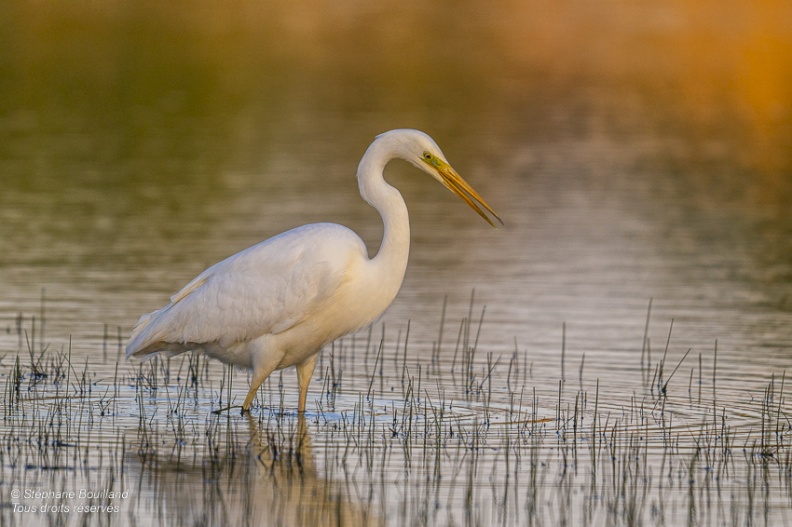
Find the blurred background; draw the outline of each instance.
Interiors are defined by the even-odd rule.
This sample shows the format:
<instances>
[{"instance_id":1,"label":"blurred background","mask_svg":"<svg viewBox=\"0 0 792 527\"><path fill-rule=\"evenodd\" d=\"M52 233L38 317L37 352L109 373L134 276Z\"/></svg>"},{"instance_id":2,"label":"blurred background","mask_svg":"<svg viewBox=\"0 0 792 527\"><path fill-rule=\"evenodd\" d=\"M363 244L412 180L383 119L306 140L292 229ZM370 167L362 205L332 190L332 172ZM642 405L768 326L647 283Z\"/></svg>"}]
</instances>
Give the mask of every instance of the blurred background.
<instances>
[{"instance_id":1,"label":"blurred background","mask_svg":"<svg viewBox=\"0 0 792 527\"><path fill-rule=\"evenodd\" d=\"M388 178L406 195L414 230L411 263L402 293L384 320L402 328L410 318L418 345L435 338L444 296L451 316L466 316L472 289L477 307L487 304L487 347L497 351L523 350L533 360L560 348L562 323L567 323L566 346L594 369L626 360L635 367L650 299L656 341L664 342L671 317L679 348L709 349L720 339L726 369L731 351L736 371L749 353L760 366L786 364L792 343L792 4L787 1L575 0L252 2L11 1L3 3L0 27L0 314L4 328L12 328L17 312L37 314L44 295L50 337L97 342L106 323L126 334L140 314L153 310L206 266L287 228L314 221L336 221L355 229L376 252L382 222L358 196L354 175L359 158L375 134L396 127L420 128L433 136L456 168L502 216L507 226L494 231L445 190L403 163L389 167Z\"/></svg>"}]
</instances>

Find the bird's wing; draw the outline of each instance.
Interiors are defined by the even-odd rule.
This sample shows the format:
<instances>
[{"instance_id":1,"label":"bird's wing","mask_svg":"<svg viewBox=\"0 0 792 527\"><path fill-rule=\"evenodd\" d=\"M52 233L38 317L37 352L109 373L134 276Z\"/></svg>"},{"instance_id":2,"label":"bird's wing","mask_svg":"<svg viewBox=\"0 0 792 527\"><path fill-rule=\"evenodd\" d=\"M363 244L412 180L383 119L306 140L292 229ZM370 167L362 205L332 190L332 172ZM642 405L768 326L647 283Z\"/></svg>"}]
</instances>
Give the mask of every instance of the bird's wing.
<instances>
[{"instance_id":1,"label":"bird's wing","mask_svg":"<svg viewBox=\"0 0 792 527\"><path fill-rule=\"evenodd\" d=\"M142 317L133 331L127 347L127 355L142 355L169 348L168 344L190 344L217 343L224 347L236 342L248 341L268 333L275 334L285 331L309 317L330 298L343 282L350 262L366 253L364 243L350 230L334 224L315 224L289 231L236 254L204 271L173 296L168 306Z\"/></svg>"}]
</instances>

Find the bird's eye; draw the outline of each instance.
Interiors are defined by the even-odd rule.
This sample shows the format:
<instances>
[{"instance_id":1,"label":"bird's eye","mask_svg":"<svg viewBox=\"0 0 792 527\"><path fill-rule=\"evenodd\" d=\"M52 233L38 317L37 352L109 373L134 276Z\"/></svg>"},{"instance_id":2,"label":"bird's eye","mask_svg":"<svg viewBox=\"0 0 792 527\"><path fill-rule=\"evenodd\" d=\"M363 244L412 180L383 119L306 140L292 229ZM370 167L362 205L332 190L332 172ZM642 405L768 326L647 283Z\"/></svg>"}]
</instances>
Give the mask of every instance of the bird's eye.
<instances>
[{"instance_id":1,"label":"bird's eye","mask_svg":"<svg viewBox=\"0 0 792 527\"><path fill-rule=\"evenodd\" d=\"M431 153L427 152L424 152L423 156L425 160L430 161L432 158L433 157Z\"/></svg>"}]
</instances>

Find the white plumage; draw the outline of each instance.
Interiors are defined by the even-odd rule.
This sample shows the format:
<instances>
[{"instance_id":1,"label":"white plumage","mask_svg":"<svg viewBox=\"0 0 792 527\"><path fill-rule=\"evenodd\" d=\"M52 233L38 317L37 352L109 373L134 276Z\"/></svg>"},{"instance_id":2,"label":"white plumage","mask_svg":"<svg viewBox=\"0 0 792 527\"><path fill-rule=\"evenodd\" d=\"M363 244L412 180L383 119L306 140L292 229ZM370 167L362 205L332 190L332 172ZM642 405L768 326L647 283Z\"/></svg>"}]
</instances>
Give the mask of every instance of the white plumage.
<instances>
[{"instance_id":1,"label":"white plumage","mask_svg":"<svg viewBox=\"0 0 792 527\"><path fill-rule=\"evenodd\" d=\"M304 412L308 386L319 352L323 346L376 320L394 299L402 283L408 259L410 234L407 210L400 193L382 179L384 166L393 158L405 159L430 174L454 192L492 224L477 202L500 221L492 209L448 164L439 148L429 136L416 130L393 130L377 137L363 156L357 173L361 196L380 212L385 226L382 245L374 258L369 259L364 243L353 231L340 225L328 223L311 224L293 229L244 250L208 268L172 297L164 308L142 316L133 330L126 349L127 356L146 357L159 352L173 355L192 350L201 351L220 361L253 370L252 385L241 409L248 412L258 387L273 371L291 366L297 366L299 389L298 412Z\"/></svg>"}]
</instances>

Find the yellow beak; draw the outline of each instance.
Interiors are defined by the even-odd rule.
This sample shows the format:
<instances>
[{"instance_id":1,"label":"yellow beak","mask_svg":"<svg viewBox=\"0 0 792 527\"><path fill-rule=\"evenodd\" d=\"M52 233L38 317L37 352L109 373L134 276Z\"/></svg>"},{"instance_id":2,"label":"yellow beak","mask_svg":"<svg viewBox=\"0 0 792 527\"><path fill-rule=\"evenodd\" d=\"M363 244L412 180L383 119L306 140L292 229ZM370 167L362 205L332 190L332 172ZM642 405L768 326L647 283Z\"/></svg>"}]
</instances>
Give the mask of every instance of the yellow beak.
<instances>
[{"instance_id":1,"label":"yellow beak","mask_svg":"<svg viewBox=\"0 0 792 527\"><path fill-rule=\"evenodd\" d=\"M464 201L483 218L491 225L495 227L495 223L485 213L479 206L479 204L503 225L504 223L497 214L475 190L448 164L436 158L434 158L430 164L436 170L437 174L436 179Z\"/></svg>"}]
</instances>

